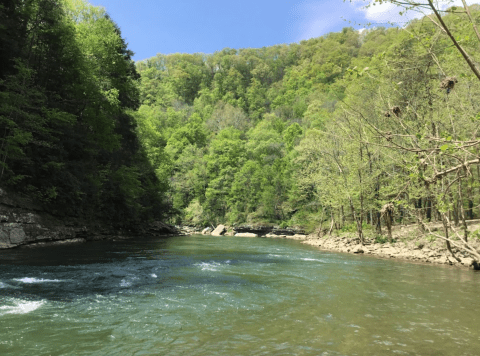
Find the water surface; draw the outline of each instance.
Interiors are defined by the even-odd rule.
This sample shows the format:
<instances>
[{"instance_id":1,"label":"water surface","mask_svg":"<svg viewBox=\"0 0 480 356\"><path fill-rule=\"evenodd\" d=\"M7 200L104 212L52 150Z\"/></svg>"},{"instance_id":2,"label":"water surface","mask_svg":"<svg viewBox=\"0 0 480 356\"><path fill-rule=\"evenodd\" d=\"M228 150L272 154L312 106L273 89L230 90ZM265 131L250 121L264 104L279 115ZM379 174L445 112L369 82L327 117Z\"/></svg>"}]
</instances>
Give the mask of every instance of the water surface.
<instances>
[{"instance_id":1,"label":"water surface","mask_svg":"<svg viewBox=\"0 0 480 356\"><path fill-rule=\"evenodd\" d=\"M269 239L193 236L156 240L87 243L76 245L0 251L0 355L376 355L478 355L480 348L480 273L465 270L322 252L294 241Z\"/></svg>"}]
</instances>

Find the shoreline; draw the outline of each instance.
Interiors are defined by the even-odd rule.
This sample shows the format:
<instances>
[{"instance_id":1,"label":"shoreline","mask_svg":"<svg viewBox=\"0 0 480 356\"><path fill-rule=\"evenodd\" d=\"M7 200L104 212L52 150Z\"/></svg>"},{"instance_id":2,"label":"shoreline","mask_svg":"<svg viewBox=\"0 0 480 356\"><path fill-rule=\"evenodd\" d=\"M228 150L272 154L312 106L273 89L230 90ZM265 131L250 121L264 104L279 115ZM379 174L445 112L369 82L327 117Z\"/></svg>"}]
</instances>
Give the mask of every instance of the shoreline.
<instances>
[{"instance_id":1,"label":"shoreline","mask_svg":"<svg viewBox=\"0 0 480 356\"><path fill-rule=\"evenodd\" d=\"M395 259L411 263L458 267L466 269L480 270L480 265L475 260L456 248L452 248L459 261L453 257L447 249L444 240L418 232L418 225L412 224L410 225L398 225L393 227L392 232L394 242L378 242L379 237L385 239L384 235L380 236L371 230L364 231L365 245L361 245L356 233L335 231L332 235L327 235L320 237L315 234L298 233L293 229L291 234L268 233L264 234L244 233L235 233L232 228L224 225L218 225L218 229L213 229L201 231L189 230L187 234L198 234L214 236L224 235L228 236L270 238L297 240L304 244L315 247L322 251L363 255L386 259ZM472 220L468 222L470 232L480 229L480 220ZM480 251L480 239L472 238L468 241ZM438 231L442 228L438 223L429 223L429 227L434 231Z\"/></svg>"},{"instance_id":2,"label":"shoreline","mask_svg":"<svg viewBox=\"0 0 480 356\"><path fill-rule=\"evenodd\" d=\"M370 239L366 238L365 245L360 245L357 238L345 236L338 236L318 237L314 235L308 235L301 243L316 247L321 250L331 252L336 252L370 256L385 259L395 259L407 262L424 264L450 266L475 270L479 270L480 266L476 264L473 258L464 255L458 251L454 251L460 262L455 259L448 251L444 244L439 244L438 241L429 241L424 238L418 238L417 240L380 243L376 243Z\"/></svg>"}]
</instances>

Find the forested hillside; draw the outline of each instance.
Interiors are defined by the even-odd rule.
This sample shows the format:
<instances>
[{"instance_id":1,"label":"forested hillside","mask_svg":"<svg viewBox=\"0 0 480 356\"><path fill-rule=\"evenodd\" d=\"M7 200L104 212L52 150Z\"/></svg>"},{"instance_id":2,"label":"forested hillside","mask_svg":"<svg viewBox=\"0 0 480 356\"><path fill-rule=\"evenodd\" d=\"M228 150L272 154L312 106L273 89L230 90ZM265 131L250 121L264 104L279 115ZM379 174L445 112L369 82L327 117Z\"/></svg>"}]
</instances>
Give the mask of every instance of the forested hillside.
<instances>
[{"instance_id":1,"label":"forested hillside","mask_svg":"<svg viewBox=\"0 0 480 356\"><path fill-rule=\"evenodd\" d=\"M161 216L165 208L162 198L166 185L158 180L150 163L136 136L136 125L131 112L137 109L140 103L137 82L139 75L118 27L103 9L92 6L82 0L5 0L0 6L0 186L32 198L54 214L103 219L124 224Z\"/></svg>"},{"instance_id":2,"label":"forested hillside","mask_svg":"<svg viewBox=\"0 0 480 356\"><path fill-rule=\"evenodd\" d=\"M176 212L176 222L201 225L221 223L272 223L291 226L302 225L313 230L323 222L326 229L333 225L362 234L363 227L379 226L382 217L419 222L443 217L458 221L464 216L472 218L479 215L478 129L479 125L479 80L437 20L426 18L414 21L405 28L376 28L360 32L347 27L340 32L292 44L252 49L227 49L211 54L183 54L161 55L139 62L141 105L135 115L141 140L160 180L170 177L169 198ZM479 59L479 41L466 13L453 8L444 13L443 19L460 45L475 62ZM480 14L476 5L470 7L474 23L479 22Z\"/></svg>"}]
</instances>

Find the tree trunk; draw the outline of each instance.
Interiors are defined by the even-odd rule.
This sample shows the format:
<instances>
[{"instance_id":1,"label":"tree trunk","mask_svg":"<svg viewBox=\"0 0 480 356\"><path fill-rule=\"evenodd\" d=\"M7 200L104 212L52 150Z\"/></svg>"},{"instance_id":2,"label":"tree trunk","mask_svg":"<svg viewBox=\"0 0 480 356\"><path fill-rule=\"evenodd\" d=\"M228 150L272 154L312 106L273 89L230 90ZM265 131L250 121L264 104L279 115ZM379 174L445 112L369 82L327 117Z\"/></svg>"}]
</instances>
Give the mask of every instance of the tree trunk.
<instances>
[{"instance_id":1,"label":"tree trunk","mask_svg":"<svg viewBox=\"0 0 480 356\"><path fill-rule=\"evenodd\" d=\"M363 247L364 243L364 239L363 234L362 223L360 219L357 216L351 197L349 197L349 201L354 221L356 224L358 237L359 237L360 243Z\"/></svg>"},{"instance_id":2,"label":"tree trunk","mask_svg":"<svg viewBox=\"0 0 480 356\"><path fill-rule=\"evenodd\" d=\"M480 182L480 165L477 165L477 178ZM480 195L480 184L479 186L479 197ZM479 210L479 215L478 215L480 218L480 212ZM480 204L479 202L479 206L480 208Z\"/></svg>"},{"instance_id":3,"label":"tree trunk","mask_svg":"<svg viewBox=\"0 0 480 356\"><path fill-rule=\"evenodd\" d=\"M381 213L380 211L376 211L376 232L381 235L383 234L382 230L381 221Z\"/></svg>"},{"instance_id":4,"label":"tree trunk","mask_svg":"<svg viewBox=\"0 0 480 356\"><path fill-rule=\"evenodd\" d=\"M335 224L334 220L334 216L333 209L331 209L331 222L330 227L328 233L329 236L331 236Z\"/></svg>"},{"instance_id":5,"label":"tree trunk","mask_svg":"<svg viewBox=\"0 0 480 356\"><path fill-rule=\"evenodd\" d=\"M453 258L455 258L459 263L460 261L460 259L455 256L455 254L452 249L451 246L449 239L449 229L447 219L445 214L443 214L442 217L442 221L444 229L444 232L446 240L446 246L448 251L449 251Z\"/></svg>"},{"instance_id":6,"label":"tree trunk","mask_svg":"<svg viewBox=\"0 0 480 356\"><path fill-rule=\"evenodd\" d=\"M340 209L341 217L341 228L343 228L345 224L345 216L343 204Z\"/></svg>"},{"instance_id":7,"label":"tree trunk","mask_svg":"<svg viewBox=\"0 0 480 356\"><path fill-rule=\"evenodd\" d=\"M454 222L455 226L459 226L459 222L458 205L458 199L454 199L454 197L451 188L449 191L449 195L453 204L453 211L451 212Z\"/></svg>"},{"instance_id":8,"label":"tree trunk","mask_svg":"<svg viewBox=\"0 0 480 356\"><path fill-rule=\"evenodd\" d=\"M389 242L393 242L392 229L394 214L394 207L393 203L388 203L383 206L381 212L383 216L387 230L387 234Z\"/></svg>"},{"instance_id":9,"label":"tree trunk","mask_svg":"<svg viewBox=\"0 0 480 356\"><path fill-rule=\"evenodd\" d=\"M468 229L465 218L465 214L463 204L463 196L462 192L461 185L462 180L460 179L459 178L458 185L459 205L460 209L459 210L461 220L463 229L464 229L464 241L467 242L468 240Z\"/></svg>"},{"instance_id":10,"label":"tree trunk","mask_svg":"<svg viewBox=\"0 0 480 356\"><path fill-rule=\"evenodd\" d=\"M426 205L426 216L427 222L431 222L432 216L432 203L431 198L427 198L425 203Z\"/></svg>"},{"instance_id":11,"label":"tree trunk","mask_svg":"<svg viewBox=\"0 0 480 356\"><path fill-rule=\"evenodd\" d=\"M424 216L423 215L423 203L422 198L417 198L419 199L415 201L415 206L420 215L420 216L423 221Z\"/></svg>"},{"instance_id":12,"label":"tree trunk","mask_svg":"<svg viewBox=\"0 0 480 356\"><path fill-rule=\"evenodd\" d=\"M469 179L469 180L467 188L468 203L468 207L467 212L468 219L472 220L473 218L473 210L474 204L473 200L474 200L472 187L474 179L473 176Z\"/></svg>"},{"instance_id":13,"label":"tree trunk","mask_svg":"<svg viewBox=\"0 0 480 356\"><path fill-rule=\"evenodd\" d=\"M399 223L400 225L404 225L404 219L405 211L404 213L404 208L401 204L401 206L399 206L399 214L400 212L399 221L400 219Z\"/></svg>"},{"instance_id":14,"label":"tree trunk","mask_svg":"<svg viewBox=\"0 0 480 356\"><path fill-rule=\"evenodd\" d=\"M317 237L323 237L324 233L323 230L323 223L325 212L325 207L322 208L322 213L320 221L320 225L317 232Z\"/></svg>"},{"instance_id":15,"label":"tree trunk","mask_svg":"<svg viewBox=\"0 0 480 356\"><path fill-rule=\"evenodd\" d=\"M418 209L416 209L416 216L419 232L422 235L426 234L425 233L425 227L422 220L422 215L420 210Z\"/></svg>"}]
</instances>

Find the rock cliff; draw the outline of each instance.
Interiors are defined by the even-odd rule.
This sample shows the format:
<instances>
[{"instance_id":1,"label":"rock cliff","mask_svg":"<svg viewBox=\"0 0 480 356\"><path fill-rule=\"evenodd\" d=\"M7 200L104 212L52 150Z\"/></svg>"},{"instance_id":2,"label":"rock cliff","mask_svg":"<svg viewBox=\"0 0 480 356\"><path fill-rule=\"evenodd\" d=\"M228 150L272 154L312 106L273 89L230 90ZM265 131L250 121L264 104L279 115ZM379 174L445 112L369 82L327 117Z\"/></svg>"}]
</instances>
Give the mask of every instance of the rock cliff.
<instances>
[{"instance_id":1,"label":"rock cliff","mask_svg":"<svg viewBox=\"0 0 480 356\"><path fill-rule=\"evenodd\" d=\"M48 213L38 205L27 199L0 189L0 250L30 244L40 244L56 242L77 242L118 238L124 239L142 235L162 236L179 234L175 228L161 222L155 222L138 226L134 228L127 229L115 226L107 222L87 220L76 217L57 217Z\"/></svg>"}]
</instances>

